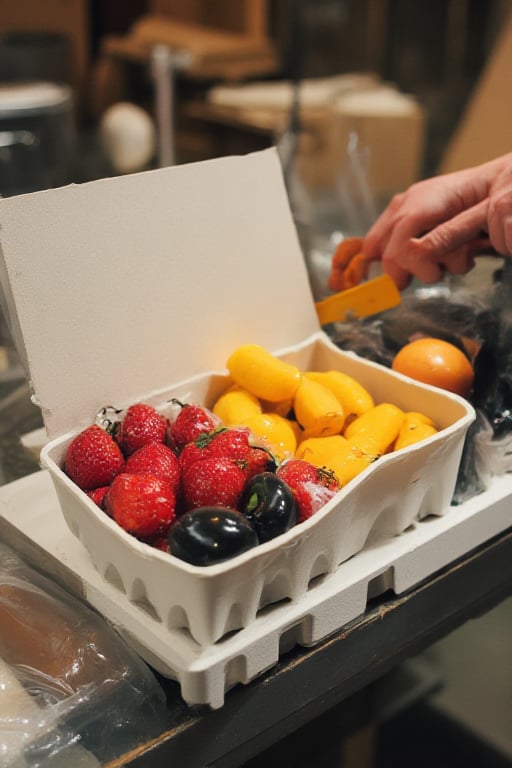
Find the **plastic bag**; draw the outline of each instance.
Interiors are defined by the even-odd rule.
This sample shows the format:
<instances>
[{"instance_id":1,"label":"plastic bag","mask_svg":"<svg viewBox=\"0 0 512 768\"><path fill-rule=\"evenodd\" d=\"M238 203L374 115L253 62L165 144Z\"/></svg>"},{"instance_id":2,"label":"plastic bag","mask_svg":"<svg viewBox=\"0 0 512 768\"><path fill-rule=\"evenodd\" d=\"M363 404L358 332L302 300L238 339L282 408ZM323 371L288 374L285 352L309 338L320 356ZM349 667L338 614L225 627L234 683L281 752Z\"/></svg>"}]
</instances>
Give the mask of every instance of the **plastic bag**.
<instances>
[{"instance_id":1,"label":"plastic bag","mask_svg":"<svg viewBox=\"0 0 512 768\"><path fill-rule=\"evenodd\" d=\"M12 550L0 543L0 768L53 768L57 766L92 767L113 759L140 743L161 733L166 724L165 694L151 671L112 628L94 611L20 560Z\"/></svg>"},{"instance_id":2,"label":"plastic bag","mask_svg":"<svg viewBox=\"0 0 512 768\"><path fill-rule=\"evenodd\" d=\"M458 504L485 490L493 477L512 470L512 262L508 258L502 265L495 260L488 263L482 279L473 279L470 287L464 279L450 278L434 287L418 286L404 293L401 305L374 317L333 326L331 335L335 343L344 350L351 350L371 360L389 366L399 349L413 339L422 336L430 336L446 340L463 350L471 360L476 375L470 400L477 413L477 418L467 434L454 496L454 503Z\"/></svg>"},{"instance_id":3,"label":"plastic bag","mask_svg":"<svg viewBox=\"0 0 512 768\"><path fill-rule=\"evenodd\" d=\"M357 132L351 130L344 147L341 143L336 151L336 161L330 158L325 179L322 174L313 182L308 172L304 172L304 163L299 155L295 162L291 162L285 175L290 204L309 276L312 292L315 300L321 300L329 294L328 280L331 268L332 254L337 245L348 237L360 236L366 231L376 216L377 210L368 177L369 149L361 143Z\"/></svg>"}]
</instances>

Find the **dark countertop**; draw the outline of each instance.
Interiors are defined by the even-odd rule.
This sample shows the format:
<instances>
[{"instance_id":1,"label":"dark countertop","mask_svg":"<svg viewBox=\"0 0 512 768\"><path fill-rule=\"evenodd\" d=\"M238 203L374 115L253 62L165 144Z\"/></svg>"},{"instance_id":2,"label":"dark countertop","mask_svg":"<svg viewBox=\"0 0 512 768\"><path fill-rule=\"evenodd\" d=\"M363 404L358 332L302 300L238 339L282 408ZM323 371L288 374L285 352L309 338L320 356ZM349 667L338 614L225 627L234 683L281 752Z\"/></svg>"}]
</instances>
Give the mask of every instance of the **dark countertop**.
<instances>
[{"instance_id":1,"label":"dark countertop","mask_svg":"<svg viewBox=\"0 0 512 768\"><path fill-rule=\"evenodd\" d=\"M342 739L378 716L375 682L466 621L489 610L512 593L512 532L508 531L403 595L385 594L369 603L365 614L313 648L307 649L297 647L282 657L277 665L248 685L238 687L227 694L224 708L214 711L193 711L182 702L177 684L167 680L161 680L168 697L169 729L155 742L142 746L111 764L109 768L127 765L137 768L151 768L165 764L198 767L235 768L323 714L336 709L337 736Z\"/></svg>"}]
</instances>

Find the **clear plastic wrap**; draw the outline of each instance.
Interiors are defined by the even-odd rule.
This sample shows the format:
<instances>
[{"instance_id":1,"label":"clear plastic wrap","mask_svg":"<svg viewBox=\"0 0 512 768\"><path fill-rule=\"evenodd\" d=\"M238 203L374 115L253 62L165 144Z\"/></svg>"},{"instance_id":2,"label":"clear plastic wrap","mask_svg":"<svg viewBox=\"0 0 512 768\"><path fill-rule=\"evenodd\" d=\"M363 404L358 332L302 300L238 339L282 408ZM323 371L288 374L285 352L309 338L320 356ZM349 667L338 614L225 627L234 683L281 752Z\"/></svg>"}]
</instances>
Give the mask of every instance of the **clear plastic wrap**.
<instances>
[{"instance_id":1,"label":"clear plastic wrap","mask_svg":"<svg viewBox=\"0 0 512 768\"><path fill-rule=\"evenodd\" d=\"M165 696L153 673L98 614L23 562L12 550L0 543L0 768L52 768L63 766L77 768L98 766L162 732L166 722Z\"/></svg>"}]
</instances>

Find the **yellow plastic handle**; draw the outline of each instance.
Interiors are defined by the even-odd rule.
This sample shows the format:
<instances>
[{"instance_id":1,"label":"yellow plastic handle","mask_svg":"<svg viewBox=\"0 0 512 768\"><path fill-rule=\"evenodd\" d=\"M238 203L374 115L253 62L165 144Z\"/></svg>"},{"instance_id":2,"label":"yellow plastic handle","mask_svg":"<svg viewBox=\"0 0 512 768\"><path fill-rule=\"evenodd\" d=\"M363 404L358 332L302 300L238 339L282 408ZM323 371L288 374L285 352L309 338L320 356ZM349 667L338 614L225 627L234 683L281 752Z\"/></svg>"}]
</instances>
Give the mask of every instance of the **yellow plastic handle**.
<instances>
[{"instance_id":1,"label":"yellow plastic handle","mask_svg":"<svg viewBox=\"0 0 512 768\"><path fill-rule=\"evenodd\" d=\"M401 295L396 285L389 275L384 274L355 287L339 292L320 301L315 304L319 320L321 325L369 316L391 308L401 303Z\"/></svg>"}]
</instances>

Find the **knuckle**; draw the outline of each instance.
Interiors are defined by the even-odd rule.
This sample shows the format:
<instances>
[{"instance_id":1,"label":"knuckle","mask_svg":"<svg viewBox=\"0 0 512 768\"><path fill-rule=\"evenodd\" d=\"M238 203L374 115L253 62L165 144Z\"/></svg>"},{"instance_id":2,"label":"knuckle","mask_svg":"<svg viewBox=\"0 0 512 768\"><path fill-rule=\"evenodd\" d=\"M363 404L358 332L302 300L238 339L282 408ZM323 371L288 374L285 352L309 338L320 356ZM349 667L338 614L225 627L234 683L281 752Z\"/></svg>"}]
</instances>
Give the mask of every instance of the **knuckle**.
<instances>
[{"instance_id":1,"label":"knuckle","mask_svg":"<svg viewBox=\"0 0 512 768\"><path fill-rule=\"evenodd\" d=\"M489 202L489 219L500 218L512 214L512 192L507 192L507 193L497 196L492 197Z\"/></svg>"},{"instance_id":2,"label":"knuckle","mask_svg":"<svg viewBox=\"0 0 512 768\"><path fill-rule=\"evenodd\" d=\"M404 201L406 195L405 191L400 193L397 193L393 195L390 201L388 208L391 212L396 213L401 207Z\"/></svg>"},{"instance_id":3,"label":"knuckle","mask_svg":"<svg viewBox=\"0 0 512 768\"><path fill-rule=\"evenodd\" d=\"M438 227L422 237L423 238L411 242L410 249L411 256L417 260L429 257L431 258L443 253L449 248L449 232L446 227Z\"/></svg>"}]
</instances>

